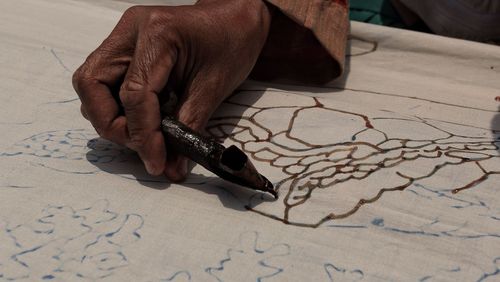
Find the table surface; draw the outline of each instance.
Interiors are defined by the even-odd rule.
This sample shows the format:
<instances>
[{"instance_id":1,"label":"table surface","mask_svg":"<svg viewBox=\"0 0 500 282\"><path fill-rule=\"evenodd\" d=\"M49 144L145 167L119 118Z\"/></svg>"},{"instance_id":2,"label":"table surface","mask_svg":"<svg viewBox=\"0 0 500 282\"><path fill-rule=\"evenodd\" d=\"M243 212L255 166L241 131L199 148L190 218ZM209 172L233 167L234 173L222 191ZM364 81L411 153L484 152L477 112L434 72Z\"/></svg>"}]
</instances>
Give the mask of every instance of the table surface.
<instances>
[{"instance_id":1,"label":"table surface","mask_svg":"<svg viewBox=\"0 0 500 282\"><path fill-rule=\"evenodd\" d=\"M5 0L0 3L0 127L3 133L0 144L0 280L199 281L417 281L499 281L500 275L500 109L494 98L500 94L500 47L353 22L345 77L322 87L246 82L215 114L206 130L226 144L235 144L251 155L257 168L279 188L280 200L275 202L262 195L224 182L197 165L184 184L170 184L163 178L148 177L135 153L99 138L79 113L80 104L71 86L71 74L109 33L129 3L91 0Z\"/></svg>"}]
</instances>

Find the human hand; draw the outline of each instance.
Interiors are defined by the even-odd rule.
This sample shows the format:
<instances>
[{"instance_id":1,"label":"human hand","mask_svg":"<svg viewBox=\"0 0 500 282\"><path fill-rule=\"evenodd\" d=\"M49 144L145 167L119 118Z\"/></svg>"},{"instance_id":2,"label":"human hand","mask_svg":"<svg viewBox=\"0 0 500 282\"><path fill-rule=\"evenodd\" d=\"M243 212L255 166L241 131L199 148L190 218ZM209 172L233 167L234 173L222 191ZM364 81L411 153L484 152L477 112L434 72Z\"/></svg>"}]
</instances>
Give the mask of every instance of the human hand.
<instances>
[{"instance_id":1,"label":"human hand","mask_svg":"<svg viewBox=\"0 0 500 282\"><path fill-rule=\"evenodd\" d=\"M163 136L160 130L160 99L172 89L180 96L176 116L179 121L199 132L203 130L209 118L224 99L232 93L249 75L266 41L271 19L271 13L263 0L200 0L196 5L171 7L165 6L136 6L127 10L109 36L86 60L73 76L73 85L82 102L81 111L83 116L90 121L101 137L130 148L138 153L149 173L153 175L165 174L171 181L182 181L187 173L187 159L166 148ZM125 115L121 115L121 108L114 97L119 97Z\"/></svg>"}]
</instances>

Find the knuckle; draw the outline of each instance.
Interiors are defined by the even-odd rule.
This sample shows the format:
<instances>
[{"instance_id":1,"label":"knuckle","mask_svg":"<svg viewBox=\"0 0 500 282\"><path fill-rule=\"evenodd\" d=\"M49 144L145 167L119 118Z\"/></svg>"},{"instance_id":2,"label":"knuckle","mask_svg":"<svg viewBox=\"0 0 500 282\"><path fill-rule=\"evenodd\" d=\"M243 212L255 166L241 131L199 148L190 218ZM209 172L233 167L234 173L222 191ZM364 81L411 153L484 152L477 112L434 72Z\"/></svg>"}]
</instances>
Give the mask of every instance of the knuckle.
<instances>
[{"instance_id":1,"label":"knuckle","mask_svg":"<svg viewBox=\"0 0 500 282\"><path fill-rule=\"evenodd\" d=\"M145 22L147 36L152 43L167 42L169 43L178 39L176 31L179 24L179 19L174 18L175 14L167 8L161 9L153 9L148 13L147 18Z\"/></svg>"},{"instance_id":2,"label":"knuckle","mask_svg":"<svg viewBox=\"0 0 500 282\"><path fill-rule=\"evenodd\" d=\"M164 12L158 10L158 9L154 9L150 11L147 16L147 21L148 25L157 25L163 23L165 20Z\"/></svg>"},{"instance_id":3,"label":"knuckle","mask_svg":"<svg viewBox=\"0 0 500 282\"><path fill-rule=\"evenodd\" d=\"M147 21L148 25L159 25L163 26L169 23L174 21L172 21L173 15L168 8L159 9L157 8L153 8L155 9L150 9L147 16Z\"/></svg>"},{"instance_id":4,"label":"knuckle","mask_svg":"<svg viewBox=\"0 0 500 282\"><path fill-rule=\"evenodd\" d=\"M144 84L145 79L142 75L136 74L129 74L125 81L124 81L120 87L120 99L125 99L132 98L128 96L134 96L129 94L132 92L142 92L147 89L146 88ZM122 100L123 103L127 102ZM125 97L121 97L122 95Z\"/></svg>"},{"instance_id":5,"label":"knuckle","mask_svg":"<svg viewBox=\"0 0 500 282\"><path fill-rule=\"evenodd\" d=\"M155 101L158 101L157 94L153 91L148 90L141 85L130 84L127 88L127 90L121 90L119 94L121 102L126 112L137 111L141 114L146 114L146 109L154 110L155 105ZM127 83L132 83L131 81Z\"/></svg>"},{"instance_id":6,"label":"knuckle","mask_svg":"<svg viewBox=\"0 0 500 282\"><path fill-rule=\"evenodd\" d=\"M73 73L72 78L72 84L75 91L79 92L81 88L80 86L82 74L81 73L80 68Z\"/></svg>"},{"instance_id":7,"label":"knuckle","mask_svg":"<svg viewBox=\"0 0 500 282\"><path fill-rule=\"evenodd\" d=\"M72 83L73 87L77 93L82 94L83 91L88 83L92 78L92 76L90 72L86 66L86 64L84 64L73 73L72 79Z\"/></svg>"},{"instance_id":8,"label":"knuckle","mask_svg":"<svg viewBox=\"0 0 500 282\"><path fill-rule=\"evenodd\" d=\"M99 50L96 50L90 54L86 59L84 63L73 73L72 78L72 82L74 89L78 92L82 90L87 84L96 80L96 69L98 69L99 63L101 60L101 56Z\"/></svg>"},{"instance_id":9,"label":"knuckle","mask_svg":"<svg viewBox=\"0 0 500 282\"><path fill-rule=\"evenodd\" d=\"M136 107L141 104L141 96L140 94L139 96L137 92L125 91L120 91L119 96L120 96L120 100L125 108L125 110L129 110Z\"/></svg>"},{"instance_id":10,"label":"knuckle","mask_svg":"<svg viewBox=\"0 0 500 282\"><path fill-rule=\"evenodd\" d=\"M137 16L144 8L145 7L138 5L134 5L136 6L132 6L128 8L127 8L123 14L122 18L129 18Z\"/></svg>"},{"instance_id":11,"label":"knuckle","mask_svg":"<svg viewBox=\"0 0 500 282\"><path fill-rule=\"evenodd\" d=\"M204 128L207 120L201 115L193 113L189 114L184 113L179 115L179 120L185 124L192 129L198 132L202 131Z\"/></svg>"}]
</instances>

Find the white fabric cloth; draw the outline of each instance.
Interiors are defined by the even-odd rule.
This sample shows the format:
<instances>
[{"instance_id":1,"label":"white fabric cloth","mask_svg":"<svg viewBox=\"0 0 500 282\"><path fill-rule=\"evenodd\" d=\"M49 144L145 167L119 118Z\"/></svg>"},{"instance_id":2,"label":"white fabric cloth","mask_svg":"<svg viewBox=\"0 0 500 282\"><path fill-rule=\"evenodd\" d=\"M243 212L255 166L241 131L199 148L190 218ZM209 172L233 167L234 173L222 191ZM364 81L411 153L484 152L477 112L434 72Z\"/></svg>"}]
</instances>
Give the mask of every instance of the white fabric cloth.
<instances>
[{"instance_id":1,"label":"white fabric cloth","mask_svg":"<svg viewBox=\"0 0 500 282\"><path fill-rule=\"evenodd\" d=\"M169 184L162 178L148 178L138 159L132 152L98 139L89 123L79 116L79 103L71 85L71 74L110 31L127 5L119 3L91 3L66 0L0 0L0 128L3 135L0 141L0 280L99 281L406 281L497 281L500 277L500 214L499 103L494 101L500 90L500 48L493 46L353 22L347 77L322 88L248 82L217 111L207 130L213 135L226 138L225 143L240 146L251 156L258 169L279 187L280 201L273 202L257 193L224 182L197 166L185 184ZM359 203L359 209L342 219L329 220L349 213ZM468 186L472 188L453 194L451 190Z\"/></svg>"}]
</instances>

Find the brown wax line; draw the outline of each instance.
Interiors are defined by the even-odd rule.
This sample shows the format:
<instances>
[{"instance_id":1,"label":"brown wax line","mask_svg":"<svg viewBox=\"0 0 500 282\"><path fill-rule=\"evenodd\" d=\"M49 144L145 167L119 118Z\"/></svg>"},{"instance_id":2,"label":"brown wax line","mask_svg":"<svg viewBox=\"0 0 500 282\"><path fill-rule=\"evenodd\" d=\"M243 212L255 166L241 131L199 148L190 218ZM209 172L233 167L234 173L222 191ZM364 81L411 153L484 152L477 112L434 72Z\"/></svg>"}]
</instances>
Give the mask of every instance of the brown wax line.
<instances>
[{"instance_id":1,"label":"brown wax line","mask_svg":"<svg viewBox=\"0 0 500 282\"><path fill-rule=\"evenodd\" d=\"M246 152L261 161L266 162L273 167L280 168L289 176L276 184L276 190L284 190L286 183L289 183L283 202L285 207L282 217L246 206L247 209L266 217L294 226L316 228L328 221L343 219L352 215L365 205L373 203L382 197L385 192L403 191L416 181L430 178L444 167L455 166L473 162L475 160L451 153L457 150L464 153L500 150L495 140L477 141L476 136L463 136L428 123L433 119L420 118L416 122L427 125L448 135L447 137L427 140L416 140L392 138L372 125L368 116L358 113L337 109L323 105L316 97L312 98L314 105L287 107L274 106L259 107L241 103L237 105L250 107L257 110L249 117L224 116L211 119L216 123L208 127L208 131L215 130L221 132L222 136L215 134L219 138L228 138L239 143L244 150L250 142L270 143L259 150ZM289 213L295 207L305 204L311 197L315 189L326 189L347 181L365 179L381 169L395 167L404 162L410 162L421 158L436 159L446 156L457 161L436 165L429 174L420 177L412 178L399 173L401 178L409 180L406 184L390 188L379 189L375 197L368 199L361 199L354 207L347 211L339 214L330 213L315 223L302 223L289 220ZM301 110L319 108L348 114L363 118L365 125L365 130L375 130L383 134L386 139L378 144L373 144L366 142L346 142L323 145L311 144L291 135L295 119ZM285 154L270 149L271 144L295 153L304 153L305 155L297 157L297 165L306 157L327 155L339 151L352 151L349 155L331 162L334 164L312 171L307 171L316 163L323 162L323 159L303 166L306 168L300 173L287 173L285 167L274 165L275 161L282 157L289 157ZM341 166L352 167L355 172L363 165L371 165L376 168L367 170L365 174L358 177L353 175L344 179L333 181L323 185L323 180L327 178L334 179L336 175L342 173L337 170L331 175L317 178L317 185L307 185L307 193L299 198L292 197L293 192L301 189L298 182L314 174L337 166L340 161L348 161ZM281 108L290 108L293 114L292 119L285 130L275 133L256 120L255 116L266 110L280 109ZM220 127L224 126L232 126L243 131L247 130L255 140L244 141L234 138L235 132L227 133ZM280 134L284 134L289 138L308 147L308 149L295 149L276 142L275 137ZM244 126L234 123L230 119L239 120L245 120L268 134L265 138L260 138L252 132L252 128L248 125ZM482 168L483 176L467 185L467 189L477 186L491 175L500 174L500 170L487 172ZM361 158L354 158L353 153L360 145L370 147L376 151ZM385 154L397 150L402 150L398 156L385 158L381 161L372 163L367 160L371 157L381 154ZM388 141L398 141L402 144L396 148L383 149L379 146ZM271 152L277 156L269 160L258 157L258 153L267 150ZM319 148L327 149L331 148L334 150L327 152L321 152L309 155L305 152ZM419 146L408 146L409 141L427 142ZM455 137L469 138L471 141L450 141ZM480 153L485 156L481 161L496 157L487 153ZM352 146L352 148L334 149L336 146ZM471 128L476 128L467 124L451 123ZM432 149L427 149L426 146L436 146ZM384 163L392 160L396 162L388 164ZM417 154L414 156L407 156L408 153ZM426 153L436 153L428 157ZM387 118L395 121L399 118ZM235 102L224 102L231 105ZM295 199L295 203L288 202ZM463 145L463 149L458 145ZM419 153L417 149L422 149ZM480 166L479 161L475 161Z\"/></svg>"}]
</instances>

